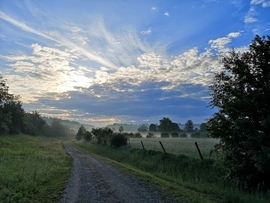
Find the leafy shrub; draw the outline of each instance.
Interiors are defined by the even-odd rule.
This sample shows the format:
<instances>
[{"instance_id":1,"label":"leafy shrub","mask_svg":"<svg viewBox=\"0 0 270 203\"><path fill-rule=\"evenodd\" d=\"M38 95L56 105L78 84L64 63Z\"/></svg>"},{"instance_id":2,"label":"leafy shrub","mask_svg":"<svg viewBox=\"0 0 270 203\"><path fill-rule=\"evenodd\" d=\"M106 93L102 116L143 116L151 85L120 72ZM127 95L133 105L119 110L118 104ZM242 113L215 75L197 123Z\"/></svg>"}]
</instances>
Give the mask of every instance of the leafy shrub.
<instances>
[{"instance_id":1,"label":"leafy shrub","mask_svg":"<svg viewBox=\"0 0 270 203\"><path fill-rule=\"evenodd\" d=\"M182 138L187 138L187 134L185 133L181 133L180 136Z\"/></svg>"},{"instance_id":2,"label":"leafy shrub","mask_svg":"<svg viewBox=\"0 0 270 203\"><path fill-rule=\"evenodd\" d=\"M146 138L152 138L156 136L153 134L153 133L149 132L146 136Z\"/></svg>"},{"instance_id":3,"label":"leafy shrub","mask_svg":"<svg viewBox=\"0 0 270 203\"><path fill-rule=\"evenodd\" d=\"M89 141L92 139L92 135L91 132L87 131L86 131L84 135L83 133L83 136L84 140Z\"/></svg>"},{"instance_id":4,"label":"leafy shrub","mask_svg":"<svg viewBox=\"0 0 270 203\"><path fill-rule=\"evenodd\" d=\"M122 146L127 145L127 139L124 134L118 133L117 134L113 134L113 135L110 140L110 145L115 147L119 147Z\"/></svg>"},{"instance_id":5,"label":"leafy shrub","mask_svg":"<svg viewBox=\"0 0 270 203\"><path fill-rule=\"evenodd\" d=\"M161 135L162 138L169 138L169 133L167 132L162 132Z\"/></svg>"},{"instance_id":6,"label":"leafy shrub","mask_svg":"<svg viewBox=\"0 0 270 203\"><path fill-rule=\"evenodd\" d=\"M200 132L193 132L192 134L191 132L191 137L194 138L201 138L202 137Z\"/></svg>"},{"instance_id":7,"label":"leafy shrub","mask_svg":"<svg viewBox=\"0 0 270 203\"><path fill-rule=\"evenodd\" d=\"M179 137L179 133L178 132L175 132L171 133L171 136L175 138L175 137Z\"/></svg>"}]
</instances>

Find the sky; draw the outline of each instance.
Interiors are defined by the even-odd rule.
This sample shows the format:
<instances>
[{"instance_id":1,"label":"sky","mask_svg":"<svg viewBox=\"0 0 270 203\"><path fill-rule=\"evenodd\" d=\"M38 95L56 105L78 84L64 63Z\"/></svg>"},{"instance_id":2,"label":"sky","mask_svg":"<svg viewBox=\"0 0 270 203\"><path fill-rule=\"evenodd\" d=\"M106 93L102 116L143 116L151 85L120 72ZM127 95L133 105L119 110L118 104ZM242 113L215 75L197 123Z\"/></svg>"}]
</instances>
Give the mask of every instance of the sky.
<instances>
[{"instance_id":1,"label":"sky","mask_svg":"<svg viewBox=\"0 0 270 203\"><path fill-rule=\"evenodd\" d=\"M114 123L128 123L132 124L157 123L164 117L170 118L173 122L184 123L189 119L196 123L206 122L217 110L209 107L210 98L209 86L212 82L214 74L223 69L219 59L233 49L240 53L247 50L249 45L256 35L270 35L270 0L140 0L37 0L33 1L21 0L0 0L0 72L9 87L9 92L19 96L26 112L37 111L42 115L77 121L98 126L103 126Z\"/></svg>"}]
</instances>

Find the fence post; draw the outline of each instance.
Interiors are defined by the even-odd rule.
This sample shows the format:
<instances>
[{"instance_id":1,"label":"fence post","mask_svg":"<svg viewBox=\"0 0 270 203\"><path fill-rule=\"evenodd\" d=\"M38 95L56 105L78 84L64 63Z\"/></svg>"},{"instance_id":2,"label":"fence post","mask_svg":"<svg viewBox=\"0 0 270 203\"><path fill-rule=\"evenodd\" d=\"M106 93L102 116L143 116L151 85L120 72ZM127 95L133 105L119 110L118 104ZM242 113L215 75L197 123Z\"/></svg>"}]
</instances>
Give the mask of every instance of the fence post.
<instances>
[{"instance_id":1,"label":"fence post","mask_svg":"<svg viewBox=\"0 0 270 203\"><path fill-rule=\"evenodd\" d=\"M196 147L200 156L201 160L205 160L204 159L202 155L198 145L196 141L195 143Z\"/></svg>"},{"instance_id":2,"label":"fence post","mask_svg":"<svg viewBox=\"0 0 270 203\"><path fill-rule=\"evenodd\" d=\"M163 146L163 145L161 141L159 141L160 144L166 156L167 154L164 147Z\"/></svg>"},{"instance_id":3,"label":"fence post","mask_svg":"<svg viewBox=\"0 0 270 203\"><path fill-rule=\"evenodd\" d=\"M141 143L143 150L145 150L142 140Z\"/></svg>"}]
</instances>

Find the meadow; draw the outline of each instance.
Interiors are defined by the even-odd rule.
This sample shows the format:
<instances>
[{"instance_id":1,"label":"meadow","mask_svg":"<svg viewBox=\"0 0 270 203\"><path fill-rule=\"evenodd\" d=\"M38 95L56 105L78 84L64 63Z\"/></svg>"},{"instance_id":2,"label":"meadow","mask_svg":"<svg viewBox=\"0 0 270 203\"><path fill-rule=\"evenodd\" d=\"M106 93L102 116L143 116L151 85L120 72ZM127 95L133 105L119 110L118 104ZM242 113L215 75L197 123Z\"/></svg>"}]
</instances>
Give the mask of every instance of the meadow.
<instances>
[{"instance_id":1,"label":"meadow","mask_svg":"<svg viewBox=\"0 0 270 203\"><path fill-rule=\"evenodd\" d=\"M46 138L41 136L36 137L21 134L17 135L0 135L0 202L10 203L11 202L58 202L62 194L71 169L72 158L68 155L62 145L62 140Z\"/></svg>"},{"instance_id":2,"label":"meadow","mask_svg":"<svg viewBox=\"0 0 270 203\"><path fill-rule=\"evenodd\" d=\"M142 149L142 146L141 141L142 141L145 149L148 150L160 151L163 152L163 150L159 142L160 141L161 141L167 153L175 154L177 155L182 154L190 156L196 158L200 158L195 144L196 141L198 145L202 155L205 158L209 158L210 152L213 149L214 145L218 143L218 139L206 138L130 138L130 142L127 143L129 143L131 147L138 148ZM216 154L213 154L212 158L214 158Z\"/></svg>"}]
</instances>

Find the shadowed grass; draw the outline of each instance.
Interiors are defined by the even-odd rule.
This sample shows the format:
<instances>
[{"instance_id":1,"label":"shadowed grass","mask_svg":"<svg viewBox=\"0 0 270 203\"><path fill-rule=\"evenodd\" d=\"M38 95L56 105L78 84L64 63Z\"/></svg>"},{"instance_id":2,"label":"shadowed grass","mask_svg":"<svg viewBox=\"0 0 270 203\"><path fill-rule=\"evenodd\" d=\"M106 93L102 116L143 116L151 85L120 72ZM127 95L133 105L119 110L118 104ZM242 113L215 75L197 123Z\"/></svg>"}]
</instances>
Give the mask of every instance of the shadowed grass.
<instances>
[{"instance_id":1,"label":"shadowed grass","mask_svg":"<svg viewBox=\"0 0 270 203\"><path fill-rule=\"evenodd\" d=\"M35 137L19 134L21 135L5 135L0 136L0 202L57 202L61 197L65 184L70 172L72 159L66 153L60 140L44 138L45 137Z\"/></svg>"}]
</instances>

